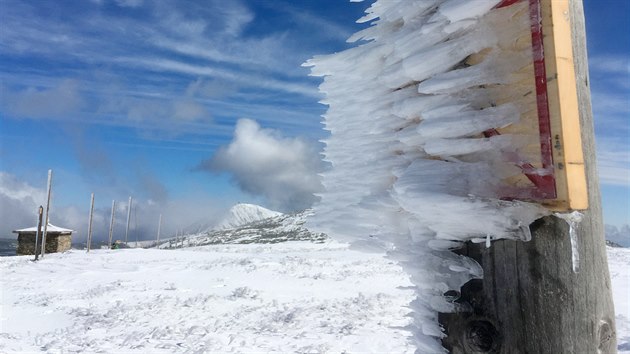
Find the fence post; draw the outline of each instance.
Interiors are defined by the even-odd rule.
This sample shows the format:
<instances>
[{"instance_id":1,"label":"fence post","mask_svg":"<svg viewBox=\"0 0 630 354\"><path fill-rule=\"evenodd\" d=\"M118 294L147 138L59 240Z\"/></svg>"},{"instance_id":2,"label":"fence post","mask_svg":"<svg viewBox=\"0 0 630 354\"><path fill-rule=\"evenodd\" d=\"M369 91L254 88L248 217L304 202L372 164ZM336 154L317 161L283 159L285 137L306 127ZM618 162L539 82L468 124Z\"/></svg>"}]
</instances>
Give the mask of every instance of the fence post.
<instances>
[{"instance_id":1,"label":"fence post","mask_svg":"<svg viewBox=\"0 0 630 354\"><path fill-rule=\"evenodd\" d=\"M43 211L43 207L40 205L38 209L38 218L36 235L35 242L35 247L34 251L35 255L34 261L38 261L39 251L40 253L39 245L40 239L42 236L42 229L41 231L42 223Z\"/></svg>"},{"instance_id":2,"label":"fence post","mask_svg":"<svg viewBox=\"0 0 630 354\"><path fill-rule=\"evenodd\" d=\"M108 248L111 249L112 247L113 230L115 217L115 213L116 203L114 199L112 202L112 206L110 224L109 231L108 244Z\"/></svg>"},{"instance_id":3,"label":"fence post","mask_svg":"<svg viewBox=\"0 0 630 354\"><path fill-rule=\"evenodd\" d=\"M130 195L128 202L128 208L127 219L125 235L125 244L127 244L128 240L128 236L130 223L131 211L132 202L132 198Z\"/></svg>"},{"instance_id":4,"label":"fence post","mask_svg":"<svg viewBox=\"0 0 630 354\"><path fill-rule=\"evenodd\" d=\"M45 214L44 229L42 238L41 253L41 257L43 258L45 254L46 240L49 221L49 214L51 198L52 183L52 179L53 173L52 169L48 170L47 194L46 212Z\"/></svg>"},{"instance_id":5,"label":"fence post","mask_svg":"<svg viewBox=\"0 0 630 354\"><path fill-rule=\"evenodd\" d=\"M92 232L93 213L94 207L94 193L91 193L91 200L89 216L88 228L87 237L87 252L89 252L91 248Z\"/></svg>"}]
</instances>

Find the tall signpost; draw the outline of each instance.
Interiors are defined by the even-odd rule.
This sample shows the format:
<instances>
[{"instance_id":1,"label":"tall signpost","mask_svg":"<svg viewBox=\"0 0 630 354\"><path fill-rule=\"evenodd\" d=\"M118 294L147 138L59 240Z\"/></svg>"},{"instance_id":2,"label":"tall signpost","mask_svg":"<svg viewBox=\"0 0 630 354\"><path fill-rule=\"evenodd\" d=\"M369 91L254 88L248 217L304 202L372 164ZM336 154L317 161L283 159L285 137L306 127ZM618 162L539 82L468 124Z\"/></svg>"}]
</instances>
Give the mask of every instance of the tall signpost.
<instances>
[{"instance_id":1,"label":"tall signpost","mask_svg":"<svg viewBox=\"0 0 630 354\"><path fill-rule=\"evenodd\" d=\"M131 212L132 202L132 198L130 195L128 202L128 209L126 226L125 237L125 244L127 244L128 240L129 228L130 224Z\"/></svg>"},{"instance_id":2,"label":"tall signpost","mask_svg":"<svg viewBox=\"0 0 630 354\"><path fill-rule=\"evenodd\" d=\"M162 214L160 214L159 217L159 221L158 226L157 233L156 246L159 242L160 238L161 227L162 223Z\"/></svg>"},{"instance_id":3,"label":"tall signpost","mask_svg":"<svg viewBox=\"0 0 630 354\"><path fill-rule=\"evenodd\" d=\"M472 305L472 313L440 314L440 321L448 334L443 340L444 346L453 353L616 353L616 338L611 287L606 254L599 185L596 165L592 114L590 98L583 5L581 0L531 0L530 5L540 4L545 44L546 74L550 115L559 117L555 124L562 126L562 133L553 136L555 170L563 173L567 189L566 205L581 205L567 209L582 209L583 219L576 227L579 253L579 271L575 273L569 223L555 216L548 216L531 225L532 238L530 242L503 240L493 242L491 247L470 243L459 252L477 260L484 270L484 278L470 281L462 289L460 300ZM571 145L578 143L584 155L578 157ZM555 154L562 154L562 160Z\"/></svg>"},{"instance_id":4,"label":"tall signpost","mask_svg":"<svg viewBox=\"0 0 630 354\"><path fill-rule=\"evenodd\" d=\"M111 249L112 247L113 230L115 217L115 213L116 203L114 199L112 202L111 217L109 231L108 244L108 248Z\"/></svg>"},{"instance_id":5,"label":"tall signpost","mask_svg":"<svg viewBox=\"0 0 630 354\"><path fill-rule=\"evenodd\" d=\"M49 214L51 198L52 180L53 173L52 169L48 170L47 194L46 213L45 211L44 229L42 238L41 249L41 257L43 258L45 254L46 240L49 221Z\"/></svg>"},{"instance_id":6,"label":"tall signpost","mask_svg":"<svg viewBox=\"0 0 630 354\"><path fill-rule=\"evenodd\" d=\"M41 226L42 228L43 207L40 205L38 209L37 228L35 242L35 247L34 251L35 255L34 261L38 261L39 251L40 251L38 246L41 239L42 233Z\"/></svg>"},{"instance_id":7,"label":"tall signpost","mask_svg":"<svg viewBox=\"0 0 630 354\"><path fill-rule=\"evenodd\" d=\"M88 225L87 240L87 252L89 252L91 248L92 232L93 213L94 209L94 193L92 193L91 196L90 210L89 217Z\"/></svg>"}]
</instances>

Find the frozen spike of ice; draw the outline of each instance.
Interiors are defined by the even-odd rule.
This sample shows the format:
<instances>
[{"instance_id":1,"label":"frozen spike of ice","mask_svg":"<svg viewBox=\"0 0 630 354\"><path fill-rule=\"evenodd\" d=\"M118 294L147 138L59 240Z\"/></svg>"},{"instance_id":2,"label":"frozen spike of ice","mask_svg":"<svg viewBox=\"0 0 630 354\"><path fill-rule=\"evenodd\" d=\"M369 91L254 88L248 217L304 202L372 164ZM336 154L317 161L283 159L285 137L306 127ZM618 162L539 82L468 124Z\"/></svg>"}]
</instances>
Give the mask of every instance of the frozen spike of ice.
<instances>
[{"instance_id":1,"label":"frozen spike of ice","mask_svg":"<svg viewBox=\"0 0 630 354\"><path fill-rule=\"evenodd\" d=\"M507 150L511 147L520 145L514 145L514 136L510 135L499 135L488 138L476 138L454 139L433 139L427 142L424 146L425 151L430 155L444 157L463 155L489 151L494 150L502 151Z\"/></svg>"},{"instance_id":2,"label":"frozen spike of ice","mask_svg":"<svg viewBox=\"0 0 630 354\"><path fill-rule=\"evenodd\" d=\"M466 111L444 117L440 119L433 119L422 121L417 130L418 134L422 137L451 138L463 137L478 134L493 128L501 128L518 121L519 117L518 111L511 105L505 105L497 107L493 107L478 111Z\"/></svg>"},{"instance_id":3,"label":"frozen spike of ice","mask_svg":"<svg viewBox=\"0 0 630 354\"><path fill-rule=\"evenodd\" d=\"M579 241L577 232L577 228L582 220L584 215L578 211L574 211L570 213L554 213L554 215L566 221L569 226L569 234L571 246L572 258L572 269L574 273L578 273L580 266L579 245Z\"/></svg>"},{"instance_id":4,"label":"frozen spike of ice","mask_svg":"<svg viewBox=\"0 0 630 354\"><path fill-rule=\"evenodd\" d=\"M477 23L479 21L470 19L471 20L464 20L449 24L444 27L444 31L449 34L451 34L455 32L464 30L471 27Z\"/></svg>"},{"instance_id":5,"label":"frozen spike of ice","mask_svg":"<svg viewBox=\"0 0 630 354\"><path fill-rule=\"evenodd\" d=\"M479 64L465 68L451 71L437 75L423 82L418 85L418 92L425 94L450 93L460 91L461 89L475 86L495 84L506 84L519 77L510 75L525 65L531 59L531 55L523 55L518 52L513 55L502 55L501 60L495 55L493 55ZM506 62L504 59L509 56L510 60Z\"/></svg>"},{"instance_id":6,"label":"frozen spike of ice","mask_svg":"<svg viewBox=\"0 0 630 354\"><path fill-rule=\"evenodd\" d=\"M491 246L491 238L490 234L487 234L485 241L485 244L486 248L490 248Z\"/></svg>"},{"instance_id":7,"label":"frozen spike of ice","mask_svg":"<svg viewBox=\"0 0 630 354\"><path fill-rule=\"evenodd\" d=\"M459 0L449 0L440 5L438 12L441 15L445 17L451 22L455 22L463 20L482 16L499 3L502 0L485 0L481 1Z\"/></svg>"},{"instance_id":8,"label":"frozen spike of ice","mask_svg":"<svg viewBox=\"0 0 630 354\"><path fill-rule=\"evenodd\" d=\"M422 328L422 333L426 335L437 337L441 337L446 335L442 332L442 328L438 325L433 323L423 323Z\"/></svg>"},{"instance_id":9,"label":"frozen spike of ice","mask_svg":"<svg viewBox=\"0 0 630 354\"><path fill-rule=\"evenodd\" d=\"M480 29L479 34L475 33L468 34L456 40L451 40L447 42L441 43L429 49L410 56L402 62L403 69L406 77L410 77L415 81L419 82L439 73L450 69L470 55L492 46L496 41L493 33L486 29ZM405 81L400 79L400 84L393 87L402 87Z\"/></svg>"},{"instance_id":10,"label":"frozen spike of ice","mask_svg":"<svg viewBox=\"0 0 630 354\"><path fill-rule=\"evenodd\" d=\"M428 241L428 245L429 247L434 250L444 251L447 250L453 250L458 249L462 247L462 242L445 240L434 240L436 239Z\"/></svg>"}]
</instances>

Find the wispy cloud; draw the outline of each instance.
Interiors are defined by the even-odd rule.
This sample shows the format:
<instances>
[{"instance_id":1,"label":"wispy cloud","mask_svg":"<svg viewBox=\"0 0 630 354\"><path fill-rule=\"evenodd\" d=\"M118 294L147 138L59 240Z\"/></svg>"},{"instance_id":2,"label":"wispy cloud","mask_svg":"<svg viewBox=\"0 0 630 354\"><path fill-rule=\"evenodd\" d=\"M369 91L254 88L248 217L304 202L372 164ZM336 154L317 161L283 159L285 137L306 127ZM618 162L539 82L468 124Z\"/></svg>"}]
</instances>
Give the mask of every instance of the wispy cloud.
<instances>
[{"instance_id":1,"label":"wispy cloud","mask_svg":"<svg viewBox=\"0 0 630 354\"><path fill-rule=\"evenodd\" d=\"M9 117L40 119L44 115L66 120L78 119L70 113L80 110L83 122L141 127L143 122L152 130L162 127L169 133L190 131L184 127L193 122L213 123L210 117L216 116L214 105L200 99L211 98L223 108L221 114L238 118L241 103L251 105L255 100L259 110L278 110L279 96L287 96L293 99L282 99L283 110L303 115L311 114L313 108L304 109L306 100L313 107L320 96L317 90L318 81L307 77L307 71L299 65L306 59L320 51L314 43L335 40L341 41L350 30L331 21L289 7L267 10L287 14L281 20L303 28L317 28L306 43L289 30L251 31L258 16L245 1L210 1L201 3L182 1L147 2L138 0L108 0L76 4L72 9L61 3L49 3L2 0L3 33L0 37L0 58L5 64L0 69L4 96L15 98L2 106ZM175 128L151 125L147 122L169 121ZM44 108L51 99L62 103L52 110ZM191 89L191 82L203 82L199 89ZM30 102L44 103L33 106Z\"/></svg>"},{"instance_id":2,"label":"wispy cloud","mask_svg":"<svg viewBox=\"0 0 630 354\"><path fill-rule=\"evenodd\" d=\"M597 148L598 168L600 179L600 183L610 185L624 186L630 188L630 142L626 136L626 139L605 139L598 144Z\"/></svg>"},{"instance_id":3,"label":"wispy cloud","mask_svg":"<svg viewBox=\"0 0 630 354\"><path fill-rule=\"evenodd\" d=\"M616 75L623 75L627 76L630 75L630 58L626 57L616 56L597 56L589 59L590 70L595 72L611 74Z\"/></svg>"},{"instance_id":4,"label":"wispy cloud","mask_svg":"<svg viewBox=\"0 0 630 354\"><path fill-rule=\"evenodd\" d=\"M66 79L61 81L56 87L50 88L41 88L31 87L18 91L12 91L6 86L0 87L1 97L1 105L13 115L21 117L40 118L46 118L57 117L67 115L76 115L83 106L84 102L79 90L79 83L75 80Z\"/></svg>"},{"instance_id":5,"label":"wispy cloud","mask_svg":"<svg viewBox=\"0 0 630 354\"><path fill-rule=\"evenodd\" d=\"M597 152L600 181L603 185L620 186L630 187L630 56L596 56L589 59L589 64L591 83L593 112L597 138Z\"/></svg>"}]
</instances>

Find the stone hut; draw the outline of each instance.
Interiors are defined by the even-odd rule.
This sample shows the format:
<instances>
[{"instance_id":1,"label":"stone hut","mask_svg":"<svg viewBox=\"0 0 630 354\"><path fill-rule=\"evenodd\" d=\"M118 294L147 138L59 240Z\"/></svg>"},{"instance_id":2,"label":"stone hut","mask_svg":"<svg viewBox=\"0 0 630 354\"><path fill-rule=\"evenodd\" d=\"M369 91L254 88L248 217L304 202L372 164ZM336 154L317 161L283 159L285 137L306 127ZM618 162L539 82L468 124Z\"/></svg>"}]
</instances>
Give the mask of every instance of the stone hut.
<instances>
[{"instance_id":1,"label":"stone hut","mask_svg":"<svg viewBox=\"0 0 630 354\"><path fill-rule=\"evenodd\" d=\"M62 252L71 249L71 238L73 230L63 228L55 226L49 223L47 229L46 243L45 252L48 253ZM27 229L14 230L13 233L18 233L18 240L17 255L35 255L35 246L37 227L25 228ZM43 227L42 225L40 238L43 234Z\"/></svg>"}]
</instances>

